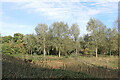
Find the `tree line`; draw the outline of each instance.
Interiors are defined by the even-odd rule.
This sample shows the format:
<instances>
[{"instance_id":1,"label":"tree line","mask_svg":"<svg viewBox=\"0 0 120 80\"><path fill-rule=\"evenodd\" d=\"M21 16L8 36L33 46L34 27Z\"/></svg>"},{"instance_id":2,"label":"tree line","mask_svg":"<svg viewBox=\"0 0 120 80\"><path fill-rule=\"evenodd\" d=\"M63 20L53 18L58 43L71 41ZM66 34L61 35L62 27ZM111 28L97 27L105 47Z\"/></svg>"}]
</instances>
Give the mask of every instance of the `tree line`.
<instances>
[{"instance_id":1,"label":"tree line","mask_svg":"<svg viewBox=\"0 0 120 80\"><path fill-rule=\"evenodd\" d=\"M58 57L63 56L67 56L72 54L79 55L79 54L86 55L94 55L97 57L98 54L113 55L118 55L118 32L115 26L113 29L109 28L108 28L99 20L92 18L88 21L86 28L88 32L88 34L87 34L82 37L78 36L80 35L80 31L79 26L77 23L72 24L72 26L68 26L68 24L61 21L62 22L55 22L49 26L46 24L38 24L35 28L35 34L28 34L24 35L20 33L15 33L13 37L9 35L10 36L3 36L2 39L2 53L19 54L28 54L32 55L34 54L47 56L45 55L58 55ZM118 25L118 22L117 23Z\"/></svg>"}]
</instances>

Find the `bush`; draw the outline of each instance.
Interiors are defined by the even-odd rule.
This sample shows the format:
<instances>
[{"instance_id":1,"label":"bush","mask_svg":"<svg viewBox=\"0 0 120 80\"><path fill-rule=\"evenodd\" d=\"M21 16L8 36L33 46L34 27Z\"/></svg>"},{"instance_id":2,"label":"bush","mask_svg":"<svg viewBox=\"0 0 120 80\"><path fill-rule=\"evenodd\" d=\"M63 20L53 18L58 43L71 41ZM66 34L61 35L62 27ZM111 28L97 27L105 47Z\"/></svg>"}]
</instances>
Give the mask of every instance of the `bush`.
<instances>
[{"instance_id":1,"label":"bush","mask_svg":"<svg viewBox=\"0 0 120 80\"><path fill-rule=\"evenodd\" d=\"M2 53L6 53L15 54L19 54L20 53L25 54L26 52L26 51L22 43L21 44L11 43L3 43L2 46Z\"/></svg>"}]
</instances>

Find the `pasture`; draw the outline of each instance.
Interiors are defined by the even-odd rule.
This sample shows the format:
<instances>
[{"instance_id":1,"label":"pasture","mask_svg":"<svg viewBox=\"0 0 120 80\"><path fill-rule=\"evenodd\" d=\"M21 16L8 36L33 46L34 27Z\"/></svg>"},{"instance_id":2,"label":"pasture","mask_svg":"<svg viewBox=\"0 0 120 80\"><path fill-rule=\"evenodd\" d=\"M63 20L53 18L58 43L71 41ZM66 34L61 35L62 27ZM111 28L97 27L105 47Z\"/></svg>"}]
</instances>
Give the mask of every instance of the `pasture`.
<instances>
[{"instance_id":1,"label":"pasture","mask_svg":"<svg viewBox=\"0 0 120 80\"><path fill-rule=\"evenodd\" d=\"M62 56L59 58L56 56L48 56L44 57L40 55L41 56L36 55L30 56L32 55L13 55L3 54L3 59L2 57L3 64L2 62L3 68L3 78L10 78L8 77L17 78L117 78L118 76L118 57L116 56L109 56L101 57L95 58L97 57L79 56L74 56L66 57ZM24 59L31 60L33 61L31 62L25 62Z\"/></svg>"}]
</instances>

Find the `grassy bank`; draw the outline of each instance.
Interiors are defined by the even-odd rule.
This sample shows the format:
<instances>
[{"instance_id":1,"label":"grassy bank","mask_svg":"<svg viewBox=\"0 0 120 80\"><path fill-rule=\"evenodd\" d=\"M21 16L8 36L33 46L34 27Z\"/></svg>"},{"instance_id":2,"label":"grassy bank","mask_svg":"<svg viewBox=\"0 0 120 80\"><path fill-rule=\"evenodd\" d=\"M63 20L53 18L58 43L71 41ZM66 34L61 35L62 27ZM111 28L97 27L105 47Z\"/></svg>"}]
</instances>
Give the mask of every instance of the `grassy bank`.
<instances>
[{"instance_id":1,"label":"grassy bank","mask_svg":"<svg viewBox=\"0 0 120 80\"><path fill-rule=\"evenodd\" d=\"M118 57L116 56L101 56L97 58L96 58L92 56L91 57L85 56L73 56L67 57L61 56L61 58L59 58L56 56L49 56L43 57L41 54L40 56L36 55L30 56L32 55L5 55L4 53L3 58L3 66L8 66L4 68L3 69L3 75L9 76L5 73L7 73L7 69L12 71L11 68L14 70L15 67L18 71L14 71L17 72L22 75L16 77L45 77L50 78L54 76L54 78L65 77L82 78L86 78L94 76L94 77L101 78L117 78L118 76ZM33 61L30 63L25 63L24 59L30 59ZM21 71L21 70L23 70L22 74ZM30 74L25 74L25 73L29 73ZM14 64L14 68L13 66Z\"/></svg>"},{"instance_id":2,"label":"grassy bank","mask_svg":"<svg viewBox=\"0 0 120 80\"><path fill-rule=\"evenodd\" d=\"M38 65L24 62L21 58L17 58L13 56L3 54L2 59L3 62L2 63L3 69L2 67L3 71L3 75L2 73L3 78L89 78L93 77L85 73L81 72L70 71L68 70L56 69L48 68L48 66L43 66L45 67Z\"/></svg>"}]
</instances>

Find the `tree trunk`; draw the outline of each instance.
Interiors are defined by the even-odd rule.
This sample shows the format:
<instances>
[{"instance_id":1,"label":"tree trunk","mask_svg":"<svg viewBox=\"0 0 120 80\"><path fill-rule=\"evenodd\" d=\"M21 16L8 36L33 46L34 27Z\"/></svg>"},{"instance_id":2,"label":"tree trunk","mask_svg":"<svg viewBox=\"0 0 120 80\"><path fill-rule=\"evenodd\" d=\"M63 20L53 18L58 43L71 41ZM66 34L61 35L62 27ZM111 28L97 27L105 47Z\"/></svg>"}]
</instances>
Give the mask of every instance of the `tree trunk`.
<instances>
[{"instance_id":1,"label":"tree trunk","mask_svg":"<svg viewBox=\"0 0 120 80\"><path fill-rule=\"evenodd\" d=\"M76 44L76 56L77 54L77 42Z\"/></svg>"},{"instance_id":2,"label":"tree trunk","mask_svg":"<svg viewBox=\"0 0 120 80\"><path fill-rule=\"evenodd\" d=\"M45 37L44 39L44 58L46 54L45 45Z\"/></svg>"},{"instance_id":3,"label":"tree trunk","mask_svg":"<svg viewBox=\"0 0 120 80\"><path fill-rule=\"evenodd\" d=\"M76 48L76 56L77 54L77 46Z\"/></svg>"},{"instance_id":4,"label":"tree trunk","mask_svg":"<svg viewBox=\"0 0 120 80\"><path fill-rule=\"evenodd\" d=\"M96 48L96 58L97 56L97 46Z\"/></svg>"},{"instance_id":5,"label":"tree trunk","mask_svg":"<svg viewBox=\"0 0 120 80\"><path fill-rule=\"evenodd\" d=\"M60 57L60 50L59 48L59 53L58 57Z\"/></svg>"},{"instance_id":6,"label":"tree trunk","mask_svg":"<svg viewBox=\"0 0 120 80\"><path fill-rule=\"evenodd\" d=\"M110 57L111 55L111 49L110 51Z\"/></svg>"},{"instance_id":7,"label":"tree trunk","mask_svg":"<svg viewBox=\"0 0 120 80\"><path fill-rule=\"evenodd\" d=\"M32 55L32 49L31 51L31 57Z\"/></svg>"},{"instance_id":8,"label":"tree trunk","mask_svg":"<svg viewBox=\"0 0 120 80\"><path fill-rule=\"evenodd\" d=\"M32 47L30 51L31 57L32 55Z\"/></svg>"}]
</instances>

